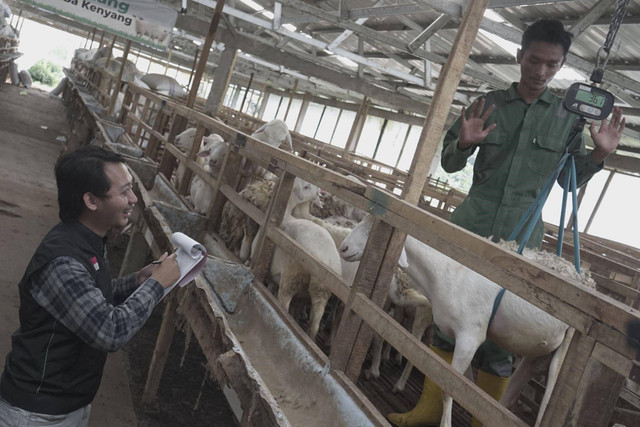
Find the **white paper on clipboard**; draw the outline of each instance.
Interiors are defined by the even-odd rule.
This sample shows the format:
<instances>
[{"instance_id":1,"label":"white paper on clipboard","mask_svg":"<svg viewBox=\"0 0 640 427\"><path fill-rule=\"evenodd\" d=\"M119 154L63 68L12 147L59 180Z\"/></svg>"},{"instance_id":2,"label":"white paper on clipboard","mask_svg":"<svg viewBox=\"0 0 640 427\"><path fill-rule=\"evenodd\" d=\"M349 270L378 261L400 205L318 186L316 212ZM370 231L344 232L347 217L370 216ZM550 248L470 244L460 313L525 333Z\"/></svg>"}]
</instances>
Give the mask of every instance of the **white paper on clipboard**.
<instances>
[{"instance_id":1,"label":"white paper on clipboard","mask_svg":"<svg viewBox=\"0 0 640 427\"><path fill-rule=\"evenodd\" d=\"M163 298L177 285L184 286L195 278L199 274L206 264L207 256L206 250L204 246L183 233L174 232L171 237L172 242L176 248L176 260L180 269L180 277L176 283L165 289Z\"/></svg>"}]
</instances>

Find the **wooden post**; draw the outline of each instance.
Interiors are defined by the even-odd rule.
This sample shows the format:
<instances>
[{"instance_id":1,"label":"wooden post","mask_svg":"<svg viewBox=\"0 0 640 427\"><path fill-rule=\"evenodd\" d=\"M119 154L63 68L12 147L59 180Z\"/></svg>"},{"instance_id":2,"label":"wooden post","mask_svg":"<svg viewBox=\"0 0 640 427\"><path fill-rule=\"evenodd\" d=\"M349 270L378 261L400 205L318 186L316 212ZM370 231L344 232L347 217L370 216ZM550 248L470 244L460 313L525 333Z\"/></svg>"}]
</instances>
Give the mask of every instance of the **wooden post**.
<instances>
[{"instance_id":1,"label":"wooden post","mask_svg":"<svg viewBox=\"0 0 640 427\"><path fill-rule=\"evenodd\" d=\"M117 98L120 91L120 86L122 78L126 64L127 58L130 50L131 44L131 40L127 39L124 52L121 66L117 77L115 86L111 94L111 101L107 113L108 116L112 116L114 108L117 101Z\"/></svg>"},{"instance_id":2,"label":"wooden post","mask_svg":"<svg viewBox=\"0 0 640 427\"><path fill-rule=\"evenodd\" d=\"M121 123L127 130L127 124L128 110L123 106L128 106L129 108L133 108L133 104L132 102L134 97L129 87L127 86L124 96L121 108L117 118L117 122ZM130 130L130 125L129 128Z\"/></svg>"},{"instance_id":3,"label":"wooden post","mask_svg":"<svg viewBox=\"0 0 640 427\"><path fill-rule=\"evenodd\" d=\"M409 125L409 126L405 135L402 146L395 164L394 168L397 169L400 161L401 161L406 145L407 142L412 129L413 125Z\"/></svg>"},{"instance_id":4,"label":"wooden post","mask_svg":"<svg viewBox=\"0 0 640 427\"><path fill-rule=\"evenodd\" d=\"M149 109L151 101L149 98L145 98L145 102L142 109L140 116L139 115L140 119L144 121ZM132 141L136 145L140 146L139 140L143 130L142 124L138 124L136 130L135 134ZM147 156L148 152L144 154Z\"/></svg>"},{"instance_id":5,"label":"wooden post","mask_svg":"<svg viewBox=\"0 0 640 427\"><path fill-rule=\"evenodd\" d=\"M140 94L141 93L136 92L129 104L129 98L125 95L125 104L130 105L131 113L135 117L138 111ZM121 122L124 126L127 134L131 134L134 120L126 114L121 115ZM127 92L127 95L131 93L130 88ZM136 145L136 140L132 142Z\"/></svg>"},{"instance_id":6,"label":"wooden post","mask_svg":"<svg viewBox=\"0 0 640 427\"><path fill-rule=\"evenodd\" d=\"M92 31L92 33L90 45L89 49L92 49L93 44L95 37L95 36L97 29L94 27Z\"/></svg>"},{"instance_id":7,"label":"wooden post","mask_svg":"<svg viewBox=\"0 0 640 427\"><path fill-rule=\"evenodd\" d=\"M151 403L155 399L169 351L175 331L175 326L177 318L177 308L178 304L177 297L177 289L165 298L166 304L163 319L158 335L151 360L141 401L143 405Z\"/></svg>"},{"instance_id":8,"label":"wooden post","mask_svg":"<svg viewBox=\"0 0 640 427\"><path fill-rule=\"evenodd\" d=\"M241 168L243 157L233 150L233 145L231 149L225 157L222 166L220 176L219 185L214 194L209 212L209 218L206 226L208 230L217 231L222 217L222 211L227 200L223 193L219 191L220 186L224 185L228 185L232 188L236 188L237 183L239 182L240 176L238 172Z\"/></svg>"},{"instance_id":9,"label":"wooden post","mask_svg":"<svg viewBox=\"0 0 640 427\"><path fill-rule=\"evenodd\" d=\"M156 154L157 156L159 142L157 137L151 134L148 141L147 146L145 150L145 156L151 159L156 160ZM162 131L164 127L165 123L164 105L160 105L152 128L155 131L159 133L163 133ZM163 164L161 161L159 168L159 172L163 173L169 180L171 177L172 169L168 173L167 170L162 168ZM163 157L163 161L166 155L167 151L165 149L165 153Z\"/></svg>"},{"instance_id":10,"label":"wooden post","mask_svg":"<svg viewBox=\"0 0 640 427\"><path fill-rule=\"evenodd\" d=\"M295 178L296 177L286 171L280 178L273 196L272 197L266 215L269 221L261 227L258 233L257 238L256 252L251 261L251 269L254 273L255 278L260 281L263 281L269 268L274 249L274 244L266 237L268 227L280 225L284 216Z\"/></svg>"},{"instance_id":11,"label":"wooden post","mask_svg":"<svg viewBox=\"0 0 640 427\"><path fill-rule=\"evenodd\" d=\"M250 77L245 93L243 97L239 111L242 112L244 106L249 92L250 91L254 76L254 75L253 71L250 75Z\"/></svg>"},{"instance_id":12,"label":"wooden post","mask_svg":"<svg viewBox=\"0 0 640 427\"><path fill-rule=\"evenodd\" d=\"M101 48L103 44L105 34L105 30L102 30L99 42L99 48Z\"/></svg>"},{"instance_id":13,"label":"wooden post","mask_svg":"<svg viewBox=\"0 0 640 427\"><path fill-rule=\"evenodd\" d=\"M117 36L115 34L112 40L107 58L106 65L105 63L105 68L108 68L109 64L111 60L112 55L116 40L117 40Z\"/></svg>"},{"instance_id":14,"label":"wooden post","mask_svg":"<svg viewBox=\"0 0 640 427\"><path fill-rule=\"evenodd\" d=\"M410 203L416 204L422 191L431 163L443 131L450 107L482 19L489 0L479 0L468 3L449 58L442 70L429 112L425 120L421 138L403 194L403 198ZM392 276L407 235L394 229L389 236L389 226L375 222L367 246L368 250L376 250L380 247L387 248L383 255L375 254L363 257L353 288L366 290L368 286L364 280L366 275L359 271L364 268L378 269L375 285L371 292L371 300L380 307L384 304ZM350 379L357 381L362 364L371 340L371 329L358 318L347 314L341 322L337 336L337 349L331 352L331 362L333 367L344 370ZM381 201L383 207L386 195L376 189L370 196ZM372 239L380 239L375 241L376 248L370 248Z\"/></svg>"},{"instance_id":15,"label":"wooden post","mask_svg":"<svg viewBox=\"0 0 640 427\"><path fill-rule=\"evenodd\" d=\"M164 75L166 75L168 71L169 65L171 60L173 49L170 48L168 54L168 55L165 66Z\"/></svg>"},{"instance_id":16,"label":"wooden post","mask_svg":"<svg viewBox=\"0 0 640 427\"><path fill-rule=\"evenodd\" d=\"M306 91L303 97L301 108L294 129L296 132L300 132L302 124L303 121L307 111L309 103L309 95Z\"/></svg>"},{"instance_id":17,"label":"wooden post","mask_svg":"<svg viewBox=\"0 0 640 427\"><path fill-rule=\"evenodd\" d=\"M371 106L371 103L366 96L361 103L355 118L346 143L344 150L345 153L350 153L355 152L356 146L365 123L366 117Z\"/></svg>"},{"instance_id":18,"label":"wooden post","mask_svg":"<svg viewBox=\"0 0 640 427\"><path fill-rule=\"evenodd\" d=\"M575 404L565 426L585 427L598 427L607 425L612 415L621 390L624 382L624 377L595 359L591 358L588 362L578 392L576 399L577 404Z\"/></svg>"},{"instance_id":19,"label":"wooden post","mask_svg":"<svg viewBox=\"0 0 640 427\"><path fill-rule=\"evenodd\" d=\"M588 231L591 225L599 207L602 201L615 173L615 170L611 170L605 184L595 205L587 223L584 230L584 233L588 233Z\"/></svg>"},{"instance_id":20,"label":"wooden post","mask_svg":"<svg viewBox=\"0 0 640 427\"><path fill-rule=\"evenodd\" d=\"M216 7L210 25L209 30L202 47L202 53L195 74L194 81L188 96L186 104L187 108L193 108L194 103L199 85L206 66L210 50L217 30L225 0L220 0L216 2Z\"/></svg>"},{"instance_id":21,"label":"wooden post","mask_svg":"<svg viewBox=\"0 0 640 427\"><path fill-rule=\"evenodd\" d=\"M237 56L237 50L234 45L226 44L223 52L221 53L218 66L214 71L213 80L213 84L207 97L205 105L205 113L211 116L215 116L223 104L225 94L228 88L235 65L235 63ZM237 94L239 94L240 86L238 86Z\"/></svg>"},{"instance_id":22,"label":"wooden post","mask_svg":"<svg viewBox=\"0 0 640 427\"><path fill-rule=\"evenodd\" d=\"M192 86L187 98L186 105L187 108L193 108L195 101L198 88L205 69L212 43L215 36L224 4L224 0L219 0L216 4L216 8L212 18L207 36L202 47L202 53L200 57ZM165 150L159 169L169 179L175 166L176 158L167 150ZM186 128L187 121L181 115L175 115L168 139L168 142L173 143L176 136ZM200 141L194 141L194 145L200 144Z\"/></svg>"},{"instance_id":23,"label":"wooden post","mask_svg":"<svg viewBox=\"0 0 640 427\"><path fill-rule=\"evenodd\" d=\"M290 98L285 112L284 119L282 119L286 122L294 96L297 89L298 84L298 80L296 79L294 83L294 85L290 93L291 93Z\"/></svg>"},{"instance_id":24,"label":"wooden post","mask_svg":"<svg viewBox=\"0 0 640 427\"><path fill-rule=\"evenodd\" d=\"M195 51L194 59L188 83L188 85L187 85L190 89L191 90L192 89L192 85L191 85L194 73L197 63L198 58L199 50L197 47Z\"/></svg>"},{"instance_id":25,"label":"wooden post","mask_svg":"<svg viewBox=\"0 0 640 427\"><path fill-rule=\"evenodd\" d=\"M267 107L269 94L268 95L267 89L268 87L266 83L262 85L261 92L261 100L259 100L260 104L257 117L258 118L262 120L263 117Z\"/></svg>"},{"instance_id":26,"label":"wooden post","mask_svg":"<svg viewBox=\"0 0 640 427\"><path fill-rule=\"evenodd\" d=\"M90 38L91 31L88 31L88 34L86 38L85 37L85 42L83 48L87 49L87 45L89 41L89 36ZM18 20L19 22L19 19Z\"/></svg>"},{"instance_id":27,"label":"wooden post","mask_svg":"<svg viewBox=\"0 0 640 427\"><path fill-rule=\"evenodd\" d=\"M196 141L202 141L206 129L203 125L198 125L194 138L194 142L188 155L188 160L195 160L197 154L200 150L200 144L196 144ZM185 169L183 175L179 179L180 185L178 191L180 195L186 195L189 189L189 186L191 181L192 171L185 164ZM208 185L207 183L203 183L203 185Z\"/></svg>"},{"instance_id":28,"label":"wooden post","mask_svg":"<svg viewBox=\"0 0 640 427\"><path fill-rule=\"evenodd\" d=\"M549 405L543 417L541 424L545 426L563 426L566 419L574 404L574 397L576 394L587 363L595 345L595 340L576 331L572 340L568 351L559 373L557 381L551 396Z\"/></svg>"}]
</instances>

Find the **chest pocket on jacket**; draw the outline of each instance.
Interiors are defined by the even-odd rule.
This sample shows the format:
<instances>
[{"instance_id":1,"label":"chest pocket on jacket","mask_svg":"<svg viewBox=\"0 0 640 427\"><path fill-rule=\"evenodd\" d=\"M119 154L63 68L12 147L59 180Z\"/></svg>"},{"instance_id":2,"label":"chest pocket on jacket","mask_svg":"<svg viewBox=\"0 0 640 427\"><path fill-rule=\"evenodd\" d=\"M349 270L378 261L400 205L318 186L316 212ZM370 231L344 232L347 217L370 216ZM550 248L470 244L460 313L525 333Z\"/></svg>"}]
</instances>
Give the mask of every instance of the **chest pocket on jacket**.
<instances>
[{"instance_id":1,"label":"chest pocket on jacket","mask_svg":"<svg viewBox=\"0 0 640 427\"><path fill-rule=\"evenodd\" d=\"M479 183L483 181L491 175L492 171L500 166L505 160L509 153L506 135L502 132L495 130L488 134L486 138L479 144L479 149L475 163L474 172Z\"/></svg>"},{"instance_id":2,"label":"chest pocket on jacket","mask_svg":"<svg viewBox=\"0 0 640 427\"><path fill-rule=\"evenodd\" d=\"M550 176L555 169L563 153L565 143L556 137L543 135L535 137L532 143L534 147L531 151L529 158L527 162L529 169L536 174L546 178Z\"/></svg>"}]
</instances>

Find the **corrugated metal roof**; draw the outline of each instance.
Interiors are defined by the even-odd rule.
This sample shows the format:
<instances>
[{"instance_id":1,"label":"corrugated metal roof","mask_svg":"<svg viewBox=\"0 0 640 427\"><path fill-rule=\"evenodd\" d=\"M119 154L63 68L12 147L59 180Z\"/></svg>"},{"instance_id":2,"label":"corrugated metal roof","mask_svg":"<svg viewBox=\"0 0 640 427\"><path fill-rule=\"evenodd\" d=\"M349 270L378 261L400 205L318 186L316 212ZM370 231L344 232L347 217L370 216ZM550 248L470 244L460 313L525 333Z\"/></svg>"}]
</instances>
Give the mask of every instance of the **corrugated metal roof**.
<instances>
[{"instance_id":1,"label":"corrugated metal roof","mask_svg":"<svg viewBox=\"0 0 640 427\"><path fill-rule=\"evenodd\" d=\"M258 0L253 3L262 7L262 11L248 5L246 0L225 4L225 13L234 20L221 20L221 27L250 37L255 41L256 51L247 53L260 58L260 45L276 47L288 53L344 73L350 80L357 79L360 67L363 82L389 90L389 97L379 97L376 102L391 105L390 97L411 95L415 99L429 102L426 96L433 93L422 83L424 71L424 52L414 55L407 47L421 32L444 14L453 18L435 33L430 40L430 52L441 58L448 56L456 37L459 18L455 16L457 5L467 5L465 0L449 1L408 0L404 3L393 0L350 0L347 4L346 19L338 19L340 2L336 0L316 1L282 0L282 22L294 24L297 33L303 33L317 45L291 38L289 33L271 27L272 16L262 12L273 12L275 1ZM471 53L473 75L465 72L456 104L468 102L467 95L503 87L519 79L519 66L515 63L514 50L519 43L522 26L541 18L558 18L570 29L600 4L599 0L543 2L538 0L490 0L490 5L507 4L503 9L493 9L491 15L504 22L498 22L485 18ZM640 0L631 0L611 53L604 84L620 97L619 104L627 106L630 135L636 138L640 137L640 44L636 42L640 37ZM607 10L574 39L567 68L575 68L575 64L582 64L578 75L588 76L595 63L598 50L605 40L616 1L611 0ZM256 73L256 78L289 90L295 78L281 78L282 74L253 65L243 59L238 62L238 70L250 70ZM194 37L202 38L203 34L188 26L174 31L172 44L178 45L185 59L194 54L196 46L191 41ZM206 25L212 16L215 3L209 0L188 0L187 17L200 20ZM315 83L308 88L322 93L325 87L329 95L334 96L344 89L344 98L354 100L354 90L331 81L324 85ZM561 92L574 81L565 79L562 74L551 83L550 87ZM324 49L348 28L355 31L330 50ZM161 0L177 9L181 8L181 0ZM432 68L433 77L436 81L441 68L435 61ZM344 58L344 51L360 64ZM512 42L506 44L497 35ZM229 11L245 12L243 16ZM174 52L174 60L181 60ZM359 51L359 39L363 46Z\"/></svg>"}]
</instances>

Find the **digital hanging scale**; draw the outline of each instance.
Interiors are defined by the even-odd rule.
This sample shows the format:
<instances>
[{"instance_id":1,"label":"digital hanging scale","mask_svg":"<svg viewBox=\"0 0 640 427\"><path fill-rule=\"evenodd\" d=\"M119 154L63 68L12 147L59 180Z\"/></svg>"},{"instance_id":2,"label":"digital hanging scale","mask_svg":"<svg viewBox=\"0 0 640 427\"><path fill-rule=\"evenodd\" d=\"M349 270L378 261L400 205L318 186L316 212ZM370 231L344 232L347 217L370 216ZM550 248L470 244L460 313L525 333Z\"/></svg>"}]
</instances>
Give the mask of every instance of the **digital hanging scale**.
<instances>
[{"instance_id":1,"label":"digital hanging scale","mask_svg":"<svg viewBox=\"0 0 640 427\"><path fill-rule=\"evenodd\" d=\"M578 115L595 120L602 120L607 118L613 109L615 97L609 92L599 88L583 83L573 83L567 90L563 102L565 109Z\"/></svg>"}]
</instances>

